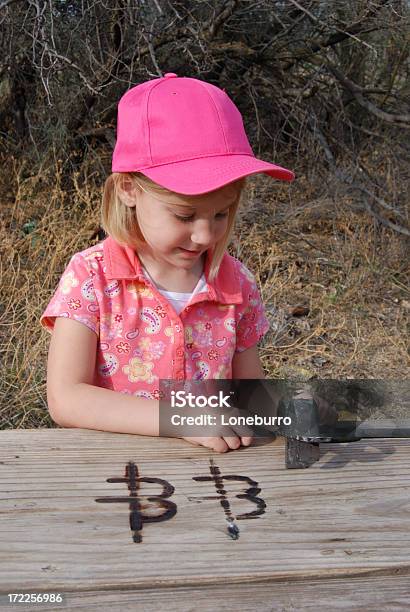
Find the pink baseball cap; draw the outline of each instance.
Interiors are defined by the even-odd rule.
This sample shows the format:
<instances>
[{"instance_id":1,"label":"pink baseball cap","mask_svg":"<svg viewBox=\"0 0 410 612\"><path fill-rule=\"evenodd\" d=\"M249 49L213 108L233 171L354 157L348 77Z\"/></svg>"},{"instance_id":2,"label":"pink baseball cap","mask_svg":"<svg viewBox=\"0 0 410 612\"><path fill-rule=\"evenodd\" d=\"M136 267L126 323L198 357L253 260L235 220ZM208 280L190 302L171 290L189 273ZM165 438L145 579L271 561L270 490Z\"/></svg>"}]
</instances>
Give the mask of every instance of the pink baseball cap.
<instances>
[{"instance_id":1,"label":"pink baseball cap","mask_svg":"<svg viewBox=\"0 0 410 612\"><path fill-rule=\"evenodd\" d=\"M240 112L225 92L212 84L193 78L179 77L174 73L167 73L162 77L145 82L130 89L121 98L118 107L117 138L112 161L112 172L140 172L158 184L172 191L187 195L198 195L212 191L248 175L262 173L279 180L292 181L295 173L280 166L257 159L254 155L245 132Z\"/></svg>"}]
</instances>

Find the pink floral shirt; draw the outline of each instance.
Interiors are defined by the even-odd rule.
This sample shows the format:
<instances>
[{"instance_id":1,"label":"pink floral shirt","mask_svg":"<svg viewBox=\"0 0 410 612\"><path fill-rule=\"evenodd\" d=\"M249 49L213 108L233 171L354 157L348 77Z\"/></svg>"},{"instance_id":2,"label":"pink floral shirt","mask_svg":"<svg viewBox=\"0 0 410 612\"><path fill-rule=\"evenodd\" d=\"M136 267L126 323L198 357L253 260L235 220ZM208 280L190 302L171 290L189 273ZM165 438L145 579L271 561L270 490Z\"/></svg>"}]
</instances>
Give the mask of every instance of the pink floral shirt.
<instances>
[{"instance_id":1,"label":"pink floral shirt","mask_svg":"<svg viewBox=\"0 0 410 612\"><path fill-rule=\"evenodd\" d=\"M190 380L232 378L232 361L235 351L241 352L257 343L270 328L254 276L239 260L225 253L216 280L210 283L208 279L210 261L208 253L204 268L207 289L193 296L178 316L173 307L144 274L139 258L134 249L122 246L109 236L100 243L74 255L63 274L58 287L40 320L42 326L52 332L56 316L71 318L89 327L98 337L95 385L149 399L159 399L159 379Z\"/></svg>"}]
</instances>

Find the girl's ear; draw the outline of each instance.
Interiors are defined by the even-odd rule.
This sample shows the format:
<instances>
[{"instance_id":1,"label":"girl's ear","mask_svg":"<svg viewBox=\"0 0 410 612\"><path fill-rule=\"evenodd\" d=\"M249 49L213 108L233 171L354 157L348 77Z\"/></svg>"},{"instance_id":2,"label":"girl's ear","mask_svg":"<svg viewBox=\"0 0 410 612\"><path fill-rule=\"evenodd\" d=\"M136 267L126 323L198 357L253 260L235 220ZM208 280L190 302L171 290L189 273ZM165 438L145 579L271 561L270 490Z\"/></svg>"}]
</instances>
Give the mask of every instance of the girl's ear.
<instances>
[{"instance_id":1,"label":"girl's ear","mask_svg":"<svg viewBox=\"0 0 410 612\"><path fill-rule=\"evenodd\" d=\"M117 188L118 194L122 202L127 206L131 208L136 206L137 199L139 194L139 187L128 177L123 179L122 183L119 184Z\"/></svg>"}]
</instances>

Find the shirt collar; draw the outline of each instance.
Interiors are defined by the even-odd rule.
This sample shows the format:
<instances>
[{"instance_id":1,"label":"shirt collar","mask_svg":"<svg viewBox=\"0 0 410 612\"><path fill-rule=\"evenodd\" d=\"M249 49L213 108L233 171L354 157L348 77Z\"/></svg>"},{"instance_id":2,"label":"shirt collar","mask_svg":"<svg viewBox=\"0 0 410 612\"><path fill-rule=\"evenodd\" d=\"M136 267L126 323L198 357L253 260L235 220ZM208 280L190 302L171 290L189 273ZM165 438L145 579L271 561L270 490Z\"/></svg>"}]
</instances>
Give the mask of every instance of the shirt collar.
<instances>
[{"instance_id":1,"label":"shirt collar","mask_svg":"<svg viewBox=\"0 0 410 612\"><path fill-rule=\"evenodd\" d=\"M106 278L109 280L139 280L145 283L147 282L146 278L143 272L140 260L135 250L131 247L119 244L110 235L102 242L106 272ZM242 303L243 301L240 281L235 259L225 252L219 268L218 274L214 281L209 281L210 255L209 250L206 254L206 259L204 269L209 299L215 300L223 304Z\"/></svg>"}]
</instances>

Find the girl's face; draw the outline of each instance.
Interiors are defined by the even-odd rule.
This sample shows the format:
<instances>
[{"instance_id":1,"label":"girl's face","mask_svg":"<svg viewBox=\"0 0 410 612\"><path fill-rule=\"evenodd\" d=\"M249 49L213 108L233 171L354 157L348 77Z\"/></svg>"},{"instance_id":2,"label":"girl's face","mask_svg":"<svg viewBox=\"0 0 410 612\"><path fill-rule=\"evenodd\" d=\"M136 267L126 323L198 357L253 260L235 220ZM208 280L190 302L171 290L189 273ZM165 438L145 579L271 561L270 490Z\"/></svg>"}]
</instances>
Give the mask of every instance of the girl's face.
<instances>
[{"instance_id":1,"label":"girl's face","mask_svg":"<svg viewBox=\"0 0 410 612\"><path fill-rule=\"evenodd\" d=\"M164 197L145 192L137 188L138 192L133 192L129 199L124 202L129 206L135 206L137 218L141 231L146 241L145 254L152 257L156 260L178 268L190 269L195 265L204 252L213 247L224 235L227 229L228 221L228 210L235 201L238 195L238 187L232 184L212 192L198 196L188 197L174 193Z\"/></svg>"}]
</instances>

